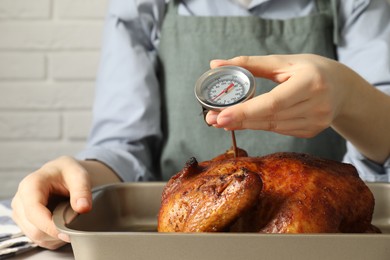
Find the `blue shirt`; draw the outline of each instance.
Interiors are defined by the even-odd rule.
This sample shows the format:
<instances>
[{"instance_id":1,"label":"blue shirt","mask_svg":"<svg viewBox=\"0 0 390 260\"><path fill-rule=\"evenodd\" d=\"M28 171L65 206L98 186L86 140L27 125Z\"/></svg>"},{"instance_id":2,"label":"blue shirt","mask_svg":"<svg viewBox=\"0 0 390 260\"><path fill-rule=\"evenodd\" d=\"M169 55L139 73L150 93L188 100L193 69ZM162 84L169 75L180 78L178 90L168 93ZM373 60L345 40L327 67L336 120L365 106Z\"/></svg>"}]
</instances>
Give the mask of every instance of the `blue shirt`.
<instances>
[{"instance_id":1,"label":"blue shirt","mask_svg":"<svg viewBox=\"0 0 390 260\"><path fill-rule=\"evenodd\" d=\"M163 21L166 4L164 0L141 0L135 1L111 0L105 25L104 40L99 71L97 80L96 93L93 115L93 126L85 150L78 154L77 158L99 160L114 170L123 181L140 181L154 180L154 172L156 162L151 159L155 154L162 137L160 126L160 95L159 84L156 72L157 60L156 51L160 37L160 29ZM357 72L378 89L390 95L390 4L385 0L341 0L338 18L339 43L337 47L338 60ZM251 0L248 5L239 4L240 0L188 0L181 3L178 10L180 15L213 16L244 16L253 15L270 19L285 19L309 15L317 11L314 0ZM354 164L362 179L368 181L390 181L390 158L381 166L367 159L351 144L347 142L347 152L343 161Z\"/></svg>"}]
</instances>

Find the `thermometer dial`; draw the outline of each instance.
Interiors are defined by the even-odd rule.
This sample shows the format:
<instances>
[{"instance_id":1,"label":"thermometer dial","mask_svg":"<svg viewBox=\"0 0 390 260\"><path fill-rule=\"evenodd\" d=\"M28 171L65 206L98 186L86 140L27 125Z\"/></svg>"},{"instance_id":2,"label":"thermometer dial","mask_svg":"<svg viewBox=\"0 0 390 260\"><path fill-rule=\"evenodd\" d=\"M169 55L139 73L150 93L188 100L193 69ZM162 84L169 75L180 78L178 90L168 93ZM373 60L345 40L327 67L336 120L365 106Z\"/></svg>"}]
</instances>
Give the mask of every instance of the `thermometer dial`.
<instances>
[{"instance_id":1,"label":"thermometer dial","mask_svg":"<svg viewBox=\"0 0 390 260\"><path fill-rule=\"evenodd\" d=\"M195 95L198 100L205 109L210 110L220 111L225 108L245 101L253 97L255 92L255 81L253 75L247 70L243 68L235 66L223 66L205 72L197 81L195 85Z\"/></svg>"}]
</instances>

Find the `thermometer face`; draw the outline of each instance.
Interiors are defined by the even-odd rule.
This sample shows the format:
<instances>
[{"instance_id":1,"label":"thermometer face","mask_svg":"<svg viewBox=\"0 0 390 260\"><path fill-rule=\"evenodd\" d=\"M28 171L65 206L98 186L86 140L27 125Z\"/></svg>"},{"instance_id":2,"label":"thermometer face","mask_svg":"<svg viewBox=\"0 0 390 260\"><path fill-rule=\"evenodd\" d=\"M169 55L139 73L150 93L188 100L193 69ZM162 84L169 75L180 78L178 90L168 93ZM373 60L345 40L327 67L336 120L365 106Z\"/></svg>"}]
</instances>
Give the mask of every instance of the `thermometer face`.
<instances>
[{"instance_id":1,"label":"thermometer face","mask_svg":"<svg viewBox=\"0 0 390 260\"><path fill-rule=\"evenodd\" d=\"M220 111L224 108L243 102L253 97L255 90L255 83L253 75L248 71L240 67L234 66L225 66L214 69L208 71L201 76L196 83L195 88L195 95L202 106L208 110L213 110Z\"/></svg>"}]
</instances>

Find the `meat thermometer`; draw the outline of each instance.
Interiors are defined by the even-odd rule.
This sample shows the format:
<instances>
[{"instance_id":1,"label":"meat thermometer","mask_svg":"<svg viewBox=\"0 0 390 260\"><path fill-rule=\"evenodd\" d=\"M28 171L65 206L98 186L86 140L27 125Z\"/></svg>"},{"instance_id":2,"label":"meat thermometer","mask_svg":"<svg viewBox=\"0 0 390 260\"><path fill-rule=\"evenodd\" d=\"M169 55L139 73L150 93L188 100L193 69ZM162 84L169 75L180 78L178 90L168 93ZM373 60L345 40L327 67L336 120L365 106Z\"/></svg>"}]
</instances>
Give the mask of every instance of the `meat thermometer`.
<instances>
[{"instance_id":1,"label":"meat thermometer","mask_svg":"<svg viewBox=\"0 0 390 260\"><path fill-rule=\"evenodd\" d=\"M195 85L195 96L202 106L207 110L221 111L225 108L245 101L253 97L255 92L255 83L254 76L247 70L241 67L235 66L222 66L208 71L201 75Z\"/></svg>"},{"instance_id":2,"label":"meat thermometer","mask_svg":"<svg viewBox=\"0 0 390 260\"><path fill-rule=\"evenodd\" d=\"M256 89L254 76L247 70L241 67L235 66L223 66L217 68L211 69L200 76L195 85L195 95L197 99L202 106L205 114L208 110L221 111L225 108L241 103L253 97ZM234 154L237 158L237 151L236 140L234 131L231 131L232 135Z\"/></svg>"}]
</instances>

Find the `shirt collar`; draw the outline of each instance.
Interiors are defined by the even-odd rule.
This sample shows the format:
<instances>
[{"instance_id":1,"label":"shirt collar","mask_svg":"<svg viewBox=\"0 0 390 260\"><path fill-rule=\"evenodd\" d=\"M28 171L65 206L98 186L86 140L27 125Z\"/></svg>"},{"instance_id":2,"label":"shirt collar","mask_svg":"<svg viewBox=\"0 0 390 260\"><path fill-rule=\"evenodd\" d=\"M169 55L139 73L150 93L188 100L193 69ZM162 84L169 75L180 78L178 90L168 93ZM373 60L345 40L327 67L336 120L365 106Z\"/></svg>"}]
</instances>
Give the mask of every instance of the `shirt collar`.
<instances>
[{"instance_id":1,"label":"shirt collar","mask_svg":"<svg viewBox=\"0 0 390 260\"><path fill-rule=\"evenodd\" d=\"M272 0L233 0L242 6L248 9L248 10L257 6L265 3L270 1Z\"/></svg>"}]
</instances>

